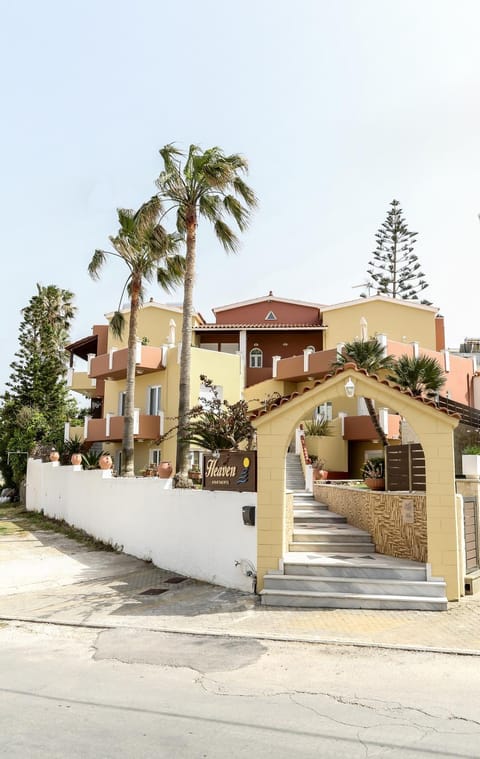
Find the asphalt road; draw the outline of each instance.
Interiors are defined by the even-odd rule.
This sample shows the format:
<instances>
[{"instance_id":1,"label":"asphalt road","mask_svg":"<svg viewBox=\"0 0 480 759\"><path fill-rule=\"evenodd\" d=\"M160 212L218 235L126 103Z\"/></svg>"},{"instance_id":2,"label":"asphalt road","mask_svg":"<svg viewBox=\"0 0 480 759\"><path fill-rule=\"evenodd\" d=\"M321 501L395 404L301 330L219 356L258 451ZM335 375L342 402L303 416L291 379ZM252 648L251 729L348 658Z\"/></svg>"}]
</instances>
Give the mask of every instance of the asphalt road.
<instances>
[{"instance_id":1,"label":"asphalt road","mask_svg":"<svg viewBox=\"0 0 480 759\"><path fill-rule=\"evenodd\" d=\"M244 757L287 759L309 757L410 759L420 757L480 757L480 682L478 657L327 645L154 632L140 629L97 630L48 624L7 623L0 627L0 756L12 759L217 759Z\"/></svg>"}]
</instances>

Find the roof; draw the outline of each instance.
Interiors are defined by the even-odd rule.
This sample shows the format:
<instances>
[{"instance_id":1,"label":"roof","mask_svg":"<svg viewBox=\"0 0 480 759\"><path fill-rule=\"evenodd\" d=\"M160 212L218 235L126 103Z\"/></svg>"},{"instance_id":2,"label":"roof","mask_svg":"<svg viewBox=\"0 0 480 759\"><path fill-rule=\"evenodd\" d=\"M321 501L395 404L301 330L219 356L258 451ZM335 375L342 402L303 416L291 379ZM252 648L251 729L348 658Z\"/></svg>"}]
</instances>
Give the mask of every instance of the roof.
<instances>
[{"instance_id":1,"label":"roof","mask_svg":"<svg viewBox=\"0 0 480 759\"><path fill-rule=\"evenodd\" d=\"M215 315L218 312L263 302L278 302L297 305L313 307L313 308L322 309L323 307L318 303L307 302L299 300L295 300L274 296L271 290L268 295L258 298L237 302L211 309Z\"/></svg>"},{"instance_id":2,"label":"roof","mask_svg":"<svg viewBox=\"0 0 480 759\"><path fill-rule=\"evenodd\" d=\"M312 325L311 323L305 324L293 323L295 324L283 323L262 322L257 324L247 323L218 324L216 323L206 323L193 328L195 332L202 331L222 331L245 330L283 330L287 329L294 330L299 330L322 331L327 328L319 324Z\"/></svg>"},{"instance_id":3,"label":"roof","mask_svg":"<svg viewBox=\"0 0 480 759\"><path fill-rule=\"evenodd\" d=\"M356 305L364 304L369 302L373 302L377 301L387 303L395 302L396 304L411 308L421 309L432 312L439 312L438 308L434 306L430 306L413 300L408 300L381 295L370 296L370 297L355 299L355 300L338 303L328 306L322 306L322 313Z\"/></svg>"},{"instance_id":4,"label":"roof","mask_svg":"<svg viewBox=\"0 0 480 759\"><path fill-rule=\"evenodd\" d=\"M250 413L250 419L255 419L265 415L276 408L281 406L310 391L323 384L332 378L349 370L362 374L376 381L380 384L385 385L392 389L410 397L415 401L431 407L441 413L443 413L452 418L460 419L460 414L455 412L451 412L447 409L438 407L435 402L426 398L419 396L414 396L411 390L407 390L388 380L382 379L377 374L370 374L364 369L360 369L353 363L346 363L342 367L338 367L335 371L328 374L323 378L306 387L300 392L296 391L289 395L282 397L268 405L268 409L261 407Z\"/></svg>"},{"instance_id":5,"label":"roof","mask_svg":"<svg viewBox=\"0 0 480 759\"><path fill-rule=\"evenodd\" d=\"M98 337L96 334L92 334L87 336L65 346L65 350L86 360L87 360L89 354L96 354Z\"/></svg>"}]
</instances>

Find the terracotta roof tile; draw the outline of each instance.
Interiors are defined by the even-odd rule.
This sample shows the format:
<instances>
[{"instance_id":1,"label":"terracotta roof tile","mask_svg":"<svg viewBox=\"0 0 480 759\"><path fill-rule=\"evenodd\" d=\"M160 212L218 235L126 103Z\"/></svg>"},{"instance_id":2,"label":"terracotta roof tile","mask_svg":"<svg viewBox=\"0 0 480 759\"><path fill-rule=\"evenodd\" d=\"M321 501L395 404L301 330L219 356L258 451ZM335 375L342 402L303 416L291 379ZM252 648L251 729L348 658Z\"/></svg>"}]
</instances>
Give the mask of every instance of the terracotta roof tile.
<instances>
[{"instance_id":1,"label":"terracotta roof tile","mask_svg":"<svg viewBox=\"0 0 480 759\"><path fill-rule=\"evenodd\" d=\"M337 375L343 373L346 369L351 369L356 372L368 376L376 381L413 398L416 401L434 408L440 412L454 418L461 418L460 414L456 412L451 412L445 408L437 406L433 400L419 396L415 396L410 389L406 389L397 384L384 379L379 378L377 374L369 374L364 368L359 368L353 363L346 363L343 367L339 367L322 378L315 381L311 386L306 386L301 393L306 393L323 384L328 380ZM289 395L283 396L275 402L271 403L268 409L260 408L250 413L250 419L259 418L275 408L289 402L300 395L299 391L295 391Z\"/></svg>"}]
</instances>

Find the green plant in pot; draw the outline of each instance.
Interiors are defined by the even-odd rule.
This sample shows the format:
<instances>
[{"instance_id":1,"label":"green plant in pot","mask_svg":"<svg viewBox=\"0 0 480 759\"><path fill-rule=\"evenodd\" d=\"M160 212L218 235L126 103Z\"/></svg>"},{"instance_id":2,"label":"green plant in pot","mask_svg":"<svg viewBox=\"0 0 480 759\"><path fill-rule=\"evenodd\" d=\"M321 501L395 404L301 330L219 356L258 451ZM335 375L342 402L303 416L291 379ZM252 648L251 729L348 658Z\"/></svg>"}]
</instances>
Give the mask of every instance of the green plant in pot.
<instances>
[{"instance_id":1,"label":"green plant in pot","mask_svg":"<svg viewBox=\"0 0 480 759\"><path fill-rule=\"evenodd\" d=\"M375 458L368 459L361 468L361 474L366 485L373 490L383 490L385 486L385 461L383 457L373 457Z\"/></svg>"}]
</instances>

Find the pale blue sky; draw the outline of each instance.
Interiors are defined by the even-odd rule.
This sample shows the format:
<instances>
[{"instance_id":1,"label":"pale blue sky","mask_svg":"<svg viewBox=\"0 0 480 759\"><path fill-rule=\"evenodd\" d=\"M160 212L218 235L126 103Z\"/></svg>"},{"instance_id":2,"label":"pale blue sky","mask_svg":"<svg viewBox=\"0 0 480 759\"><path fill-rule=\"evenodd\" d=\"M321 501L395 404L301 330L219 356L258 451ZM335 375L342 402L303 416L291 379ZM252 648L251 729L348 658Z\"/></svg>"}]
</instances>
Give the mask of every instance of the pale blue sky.
<instances>
[{"instance_id":1,"label":"pale blue sky","mask_svg":"<svg viewBox=\"0 0 480 759\"><path fill-rule=\"evenodd\" d=\"M73 289L79 311L71 338L83 337L117 305L125 273L119 264L107 265L101 283L91 282L86 270L94 248L108 246L108 235L116 231L116 206L135 208L154 192L154 181L161 167L158 149L166 143L213 145L244 154L250 162L250 181L261 203L237 256L226 256L206 228L199 227L195 305L209 321L212 307L267 294L328 304L357 298L374 245L374 236L393 198L399 198L410 229L419 232L416 250L430 286L425 295L445 314L448 344L455 348L465 336L480 336L478 309L480 229L480 159L478 147L480 131L480 4L475 0L300 0L244 0L234 3L223 0L142 0L22 1L0 0L0 64L3 113L0 127L3 278L0 380L3 385L16 349L20 311L34 292L36 282ZM148 294L161 301L172 299L153 285Z\"/></svg>"}]
</instances>

